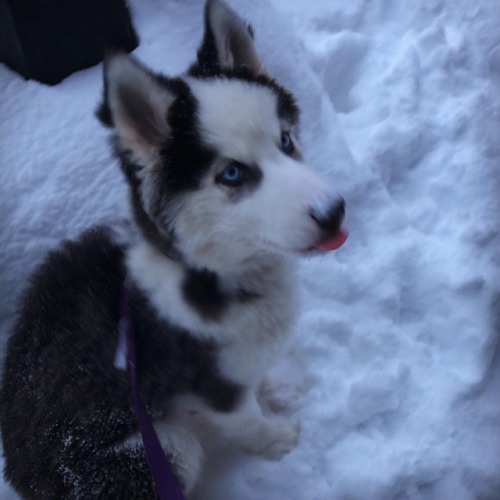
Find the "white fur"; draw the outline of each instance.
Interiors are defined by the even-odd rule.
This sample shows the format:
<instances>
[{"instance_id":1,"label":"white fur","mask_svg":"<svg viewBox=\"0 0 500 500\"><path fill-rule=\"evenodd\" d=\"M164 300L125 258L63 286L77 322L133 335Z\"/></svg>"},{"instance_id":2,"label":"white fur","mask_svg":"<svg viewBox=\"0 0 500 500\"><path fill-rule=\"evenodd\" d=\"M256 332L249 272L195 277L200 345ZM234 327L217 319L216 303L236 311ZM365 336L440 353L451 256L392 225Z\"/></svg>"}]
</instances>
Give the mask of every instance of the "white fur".
<instances>
[{"instance_id":1,"label":"white fur","mask_svg":"<svg viewBox=\"0 0 500 500\"><path fill-rule=\"evenodd\" d=\"M178 399L177 414L183 422L188 422L194 432L204 434L207 428L214 430L250 453L258 455L274 460L278 460L295 447L299 438L300 428L297 423L281 418L270 418L263 415L262 410L254 391L247 391L240 405L232 412L218 412L206 407L197 399L191 396L183 396Z\"/></svg>"},{"instance_id":2,"label":"white fur","mask_svg":"<svg viewBox=\"0 0 500 500\"><path fill-rule=\"evenodd\" d=\"M221 156L238 160L244 163L249 163L255 160L262 146L274 145L273 149L277 149L280 143L281 125L277 112L277 100L273 91L269 88L244 81L223 79L201 80L190 78L188 82L191 90L197 99L199 107L199 118L204 140L213 147Z\"/></svg>"}]
</instances>

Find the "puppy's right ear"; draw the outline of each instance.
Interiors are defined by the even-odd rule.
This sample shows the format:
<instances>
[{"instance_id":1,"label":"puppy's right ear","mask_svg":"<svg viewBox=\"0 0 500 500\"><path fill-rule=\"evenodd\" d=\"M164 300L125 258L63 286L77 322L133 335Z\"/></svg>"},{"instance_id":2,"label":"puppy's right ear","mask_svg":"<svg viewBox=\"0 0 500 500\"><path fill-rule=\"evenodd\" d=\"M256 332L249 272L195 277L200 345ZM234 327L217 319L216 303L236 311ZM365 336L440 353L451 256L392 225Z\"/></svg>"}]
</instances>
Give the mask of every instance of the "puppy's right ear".
<instances>
[{"instance_id":1,"label":"puppy's right ear","mask_svg":"<svg viewBox=\"0 0 500 500\"><path fill-rule=\"evenodd\" d=\"M104 124L115 128L117 137L117 144L120 152L127 155L134 164L141 167L148 167L156 162L161 146L170 136L170 128L167 121L168 111L175 99L174 95L167 89L160 79L124 53L114 53L106 57L104 64L104 99L96 114Z\"/></svg>"}]
</instances>

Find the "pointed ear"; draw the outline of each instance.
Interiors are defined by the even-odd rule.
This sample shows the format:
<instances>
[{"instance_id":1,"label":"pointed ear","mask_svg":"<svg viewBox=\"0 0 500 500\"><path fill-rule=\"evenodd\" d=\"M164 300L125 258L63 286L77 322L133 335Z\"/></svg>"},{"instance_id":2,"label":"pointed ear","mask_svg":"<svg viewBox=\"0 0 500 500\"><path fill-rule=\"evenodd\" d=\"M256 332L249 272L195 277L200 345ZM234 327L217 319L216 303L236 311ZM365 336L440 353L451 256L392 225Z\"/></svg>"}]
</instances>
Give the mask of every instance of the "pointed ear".
<instances>
[{"instance_id":1,"label":"pointed ear","mask_svg":"<svg viewBox=\"0 0 500 500\"><path fill-rule=\"evenodd\" d=\"M103 123L116 129L119 151L130 156L133 162L144 167L151 165L157 158L160 147L169 136L170 130L167 120L168 110L175 98L156 76L144 68L137 62L123 53L116 53L106 57L104 67L104 79L105 83L104 102L96 113Z\"/></svg>"},{"instance_id":2,"label":"pointed ear","mask_svg":"<svg viewBox=\"0 0 500 500\"><path fill-rule=\"evenodd\" d=\"M255 49L253 38L253 32L251 26L246 24L238 15L221 0L208 0L205 9L205 32L203 41L198 53L198 61L191 69L192 74L200 74L206 76L214 76L224 69L237 69L245 67L256 75L265 73Z\"/></svg>"}]
</instances>

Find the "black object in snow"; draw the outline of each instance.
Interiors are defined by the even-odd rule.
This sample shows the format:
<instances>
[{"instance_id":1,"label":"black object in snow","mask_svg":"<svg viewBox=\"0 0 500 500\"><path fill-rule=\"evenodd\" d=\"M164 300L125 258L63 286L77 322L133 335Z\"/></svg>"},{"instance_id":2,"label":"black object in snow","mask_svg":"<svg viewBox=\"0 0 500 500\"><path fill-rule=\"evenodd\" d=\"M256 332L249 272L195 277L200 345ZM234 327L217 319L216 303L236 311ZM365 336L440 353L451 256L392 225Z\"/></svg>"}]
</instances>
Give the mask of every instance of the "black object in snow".
<instances>
[{"instance_id":1,"label":"black object in snow","mask_svg":"<svg viewBox=\"0 0 500 500\"><path fill-rule=\"evenodd\" d=\"M27 79L35 79L46 84L55 84L75 71L95 65L102 60L106 49L119 49L129 52L138 46L138 39L131 21L129 10L125 0L0 0L0 60Z\"/></svg>"}]
</instances>

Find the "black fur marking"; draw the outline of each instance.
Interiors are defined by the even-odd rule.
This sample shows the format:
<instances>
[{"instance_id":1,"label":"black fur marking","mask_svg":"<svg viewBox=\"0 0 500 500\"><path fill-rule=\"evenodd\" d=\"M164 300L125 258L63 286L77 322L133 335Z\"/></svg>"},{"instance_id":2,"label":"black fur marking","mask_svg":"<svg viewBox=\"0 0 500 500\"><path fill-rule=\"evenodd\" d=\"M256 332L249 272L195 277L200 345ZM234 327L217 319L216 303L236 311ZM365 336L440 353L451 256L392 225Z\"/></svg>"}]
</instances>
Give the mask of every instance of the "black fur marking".
<instances>
[{"instance_id":1,"label":"black fur marking","mask_svg":"<svg viewBox=\"0 0 500 500\"><path fill-rule=\"evenodd\" d=\"M219 74L221 68L219 63L215 40L215 38L210 27L208 11L209 5L207 1L204 12L204 37L201 45L197 53L197 59L196 63L192 65L188 74L208 77Z\"/></svg>"},{"instance_id":2,"label":"black fur marking","mask_svg":"<svg viewBox=\"0 0 500 500\"><path fill-rule=\"evenodd\" d=\"M98 119L101 123L103 125L110 128L113 127L113 121L107 98L107 90L105 84L103 92L103 97L101 102L96 109L95 114Z\"/></svg>"},{"instance_id":3,"label":"black fur marking","mask_svg":"<svg viewBox=\"0 0 500 500\"><path fill-rule=\"evenodd\" d=\"M152 218L145 212L140 193L140 181L135 172L133 166L122 163L122 168L129 184L130 190L130 198L134 219L146 240L166 256L171 259L177 261L182 261L182 257L176 248L175 243L176 239L173 230L167 232L158 227Z\"/></svg>"},{"instance_id":4,"label":"black fur marking","mask_svg":"<svg viewBox=\"0 0 500 500\"><path fill-rule=\"evenodd\" d=\"M171 137L164 145L161 150L162 165L161 176L162 187L171 195L180 193L187 190L195 190L199 185L200 181L209 169L215 157L215 152L203 144L198 127L197 116L198 107L197 102L186 83L179 78L168 82L169 89L177 96L169 111L168 121L172 131Z\"/></svg>"},{"instance_id":5,"label":"black fur marking","mask_svg":"<svg viewBox=\"0 0 500 500\"><path fill-rule=\"evenodd\" d=\"M150 310L151 316L144 317L142 313L139 321L132 324L136 334L142 340L138 347L138 363L141 368L141 391L151 406L167 412L170 401L165 398L165 394L176 394L184 392L191 392L199 396L213 409L226 412L233 410L239 402L242 394L242 387L222 377L217 369L217 346L211 341L201 341L190 335L184 330L171 327L153 336L149 333L155 330L146 318L155 318L154 310Z\"/></svg>"},{"instance_id":6,"label":"black fur marking","mask_svg":"<svg viewBox=\"0 0 500 500\"><path fill-rule=\"evenodd\" d=\"M20 315L8 344L0 396L0 419L5 459L5 476L25 499L96 498L132 498L141 500L156 498L142 448L124 448L120 445L138 429L130 404L128 376L114 367L121 288L125 277L123 248L113 243L105 228L88 231L78 242L68 242L51 254L33 277L25 293ZM242 388L220 375L217 365L217 347L214 343L201 341L183 330L161 320L142 294L131 284L131 319L137 340L138 370L141 395L152 418L168 415L173 397L186 392L197 394L216 410L229 411L238 404Z\"/></svg>"},{"instance_id":7,"label":"black fur marking","mask_svg":"<svg viewBox=\"0 0 500 500\"><path fill-rule=\"evenodd\" d=\"M218 410L229 411L235 408L239 401L241 390L240 386L222 377L217 368L217 347L215 343L198 339L185 330L166 323L160 319L145 297L136 289L132 289L133 305L132 313L132 326L138 342L138 361L141 390L146 402L153 408L168 412L170 401L173 395L186 392L191 392L203 398L208 405Z\"/></svg>"},{"instance_id":8,"label":"black fur marking","mask_svg":"<svg viewBox=\"0 0 500 500\"><path fill-rule=\"evenodd\" d=\"M108 62L112 56L119 52L113 51L107 51L103 63L103 90L102 99L95 112L96 116L103 125L110 128L114 126L114 123L111 111L109 106L108 95L107 67Z\"/></svg>"},{"instance_id":9,"label":"black fur marking","mask_svg":"<svg viewBox=\"0 0 500 500\"><path fill-rule=\"evenodd\" d=\"M160 163L154 171L147 175L156 175L155 183L158 187L156 200L152 200L153 216L157 216L162 223L161 227L145 212L140 192L140 180L136 173L137 168L122 155L122 165L130 185L131 191L131 198L135 219L145 236L152 244L166 255L175 260L181 260L181 256L175 248L175 234L164 224L169 212L169 208L176 197L187 191L194 190L198 188L202 178L206 175L215 157L215 153L203 144L198 128L197 118L197 103L186 83L179 79L173 80L164 79L163 84L177 97L168 112L167 119L171 129L171 135L160 148Z\"/></svg>"},{"instance_id":10,"label":"black fur marking","mask_svg":"<svg viewBox=\"0 0 500 500\"><path fill-rule=\"evenodd\" d=\"M235 302L244 303L249 303L259 298L259 295L244 289L238 289L230 292L223 289L217 274L208 270L200 270L189 268L186 272L185 278L182 285L183 295L185 299L193 308L199 314L206 319L215 321L219 320L230 305Z\"/></svg>"},{"instance_id":11,"label":"black fur marking","mask_svg":"<svg viewBox=\"0 0 500 500\"><path fill-rule=\"evenodd\" d=\"M231 300L230 295L221 289L219 279L216 273L206 270L198 270L190 268L187 272L182 287L184 298L204 319L217 320L221 317Z\"/></svg>"},{"instance_id":12,"label":"black fur marking","mask_svg":"<svg viewBox=\"0 0 500 500\"><path fill-rule=\"evenodd\" d=\"M255 39L255 34L253 26L250 23L247 25L247 29L253 41L254 37Z\"/></svg>"}]
</instances>

